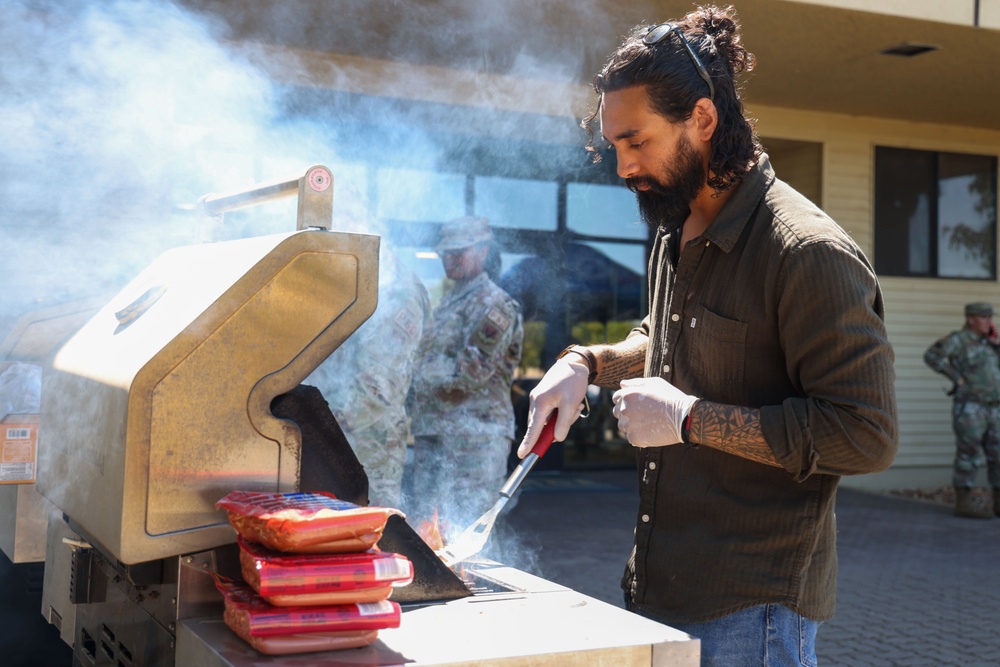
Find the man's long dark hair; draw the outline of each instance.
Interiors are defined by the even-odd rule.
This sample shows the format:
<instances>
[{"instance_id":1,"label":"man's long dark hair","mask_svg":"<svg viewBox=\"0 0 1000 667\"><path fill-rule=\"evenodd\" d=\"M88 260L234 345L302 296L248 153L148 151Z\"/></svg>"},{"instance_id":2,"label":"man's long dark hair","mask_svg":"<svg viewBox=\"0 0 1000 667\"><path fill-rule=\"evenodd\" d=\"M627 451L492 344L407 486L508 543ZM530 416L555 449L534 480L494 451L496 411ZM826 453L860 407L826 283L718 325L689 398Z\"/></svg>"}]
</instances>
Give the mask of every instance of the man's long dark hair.
<instances>
[{"instance_id":1,"label":"man's long dark hair","mask_svg":"<svg viewBox=\"0 0 1000 667\"><path fill-rule=\"evenodd\" d=\"M696 9L677 22L685 37L708 71L715 89L714 103L718 111L718 126L712 138L708 185L718 191L728 190L739 182L750 167L756 163L763 151L752 122L746 117L735 79L737 74L753 71L755 57L742 46L734 7L719 8L710 6ZM678 36L670 35L653 46L646 46L641 40L651 27L644 24L636 26L594 79L594 89L600 95L635 86L646 86L653 110L672 122L682 122L690 118L697 100L708 96L708 86L698 73ZM600 153L594 145L594 122L600 111L599 107L580 124L591 134L587 149L593 153L595 162L600 161Z\"/></svg>"}]
</instances>

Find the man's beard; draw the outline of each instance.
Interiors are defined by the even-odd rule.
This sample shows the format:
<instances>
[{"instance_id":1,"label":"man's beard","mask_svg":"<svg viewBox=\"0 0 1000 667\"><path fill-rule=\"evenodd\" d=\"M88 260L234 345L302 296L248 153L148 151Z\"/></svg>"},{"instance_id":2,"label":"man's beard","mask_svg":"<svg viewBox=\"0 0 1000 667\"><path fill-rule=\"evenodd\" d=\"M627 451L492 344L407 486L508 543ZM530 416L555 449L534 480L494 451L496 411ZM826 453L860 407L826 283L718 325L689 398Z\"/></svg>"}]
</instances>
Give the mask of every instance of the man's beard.
<instances>
[{"instance_id":1,"label":"man's beard","mask_svg":"<svg viewBox=\"0 0 1000 667\"><path fill-rule=\"evenodd\" d=\"M706 183L707 175L701 156L693 147L686 137L682 135L678 143L678 157L674 166L663 166L667 178L665 183L651 177L642 177L626 179L626 186L636 194L639 210L642 220L653 229L663 226L668 229L679 228L690 213L690 204L697 196ZM639 184L649 185L649 190L636 190Z\"/></svg>"}]
</instances>

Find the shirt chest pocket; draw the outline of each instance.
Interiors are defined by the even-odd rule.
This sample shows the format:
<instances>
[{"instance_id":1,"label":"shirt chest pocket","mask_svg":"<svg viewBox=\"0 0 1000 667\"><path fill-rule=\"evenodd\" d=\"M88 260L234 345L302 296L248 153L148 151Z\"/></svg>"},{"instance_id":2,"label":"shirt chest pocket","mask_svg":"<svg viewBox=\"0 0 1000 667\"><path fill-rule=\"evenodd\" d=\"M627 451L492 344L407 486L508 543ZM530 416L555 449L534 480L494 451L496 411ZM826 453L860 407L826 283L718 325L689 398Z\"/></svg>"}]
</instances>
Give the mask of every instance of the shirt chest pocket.
<instances>
[{"instance_id":1,"label":"shirt chest pocket","mask_svg":"<svg viewBox=\"0 0 1000 667\"><path fill-rule=\"evenodd\" d=\"M687 339L692 370L699 384L714 385L741 383L745 380L747 324L720 316L702 307L699 314L691 321L685 323L686 328L680 335Z\"/></svg>"}]
</instances>

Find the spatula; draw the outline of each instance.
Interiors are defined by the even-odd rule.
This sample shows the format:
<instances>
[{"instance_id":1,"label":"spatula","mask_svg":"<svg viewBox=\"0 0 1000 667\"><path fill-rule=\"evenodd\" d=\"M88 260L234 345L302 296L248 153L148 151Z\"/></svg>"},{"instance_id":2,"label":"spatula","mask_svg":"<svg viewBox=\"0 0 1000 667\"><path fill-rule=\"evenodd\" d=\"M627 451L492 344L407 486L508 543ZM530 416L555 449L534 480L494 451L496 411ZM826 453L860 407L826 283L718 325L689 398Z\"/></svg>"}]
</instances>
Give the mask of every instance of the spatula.
<instances>
[{"instance_id":1,"label":"spatula","mask_svg":"<svg viewBox=\"0 0 1000 667\"><path fill-rule=\"evenodd\" d=\"M457 539L448 546L435 552L449 568L479 553L485 546L498 516L539 458L545 454L554 440L554 430L557 411L553 411L543 429L530 453L523 459L509 477L499 492L500 496L493 507L462 532Z\"/></svg>"}]
</instances>

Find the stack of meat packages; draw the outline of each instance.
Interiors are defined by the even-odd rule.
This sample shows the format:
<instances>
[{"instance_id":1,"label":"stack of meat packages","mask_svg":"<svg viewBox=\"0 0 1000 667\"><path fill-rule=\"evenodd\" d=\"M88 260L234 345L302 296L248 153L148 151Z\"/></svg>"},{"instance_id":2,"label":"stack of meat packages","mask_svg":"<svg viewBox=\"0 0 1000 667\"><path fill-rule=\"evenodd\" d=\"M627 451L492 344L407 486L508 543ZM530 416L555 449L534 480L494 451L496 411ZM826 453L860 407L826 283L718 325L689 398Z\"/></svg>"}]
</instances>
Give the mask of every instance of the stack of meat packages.
<instances>
[{"instance_id":1,"label":"stack of meat packages","mask_svg":"<svg viewBox=\"0 0 1000 667\"><path fill-rule=\"evenodd\" d=\"M390 514L401 514L397 509L359 506L323 493L269 493L236 491L227 495L215 505L227 510L230 523L237 532L243 582L216 575L216 584L225 599L225 624L260 653L276 655L364 647L377 640L379 629L399 627L401 611L398 604L388 599L394 587L405 586L413 581L413 565L405 556L379 551L376 546Z\"/></svg>"}]
</instances>

